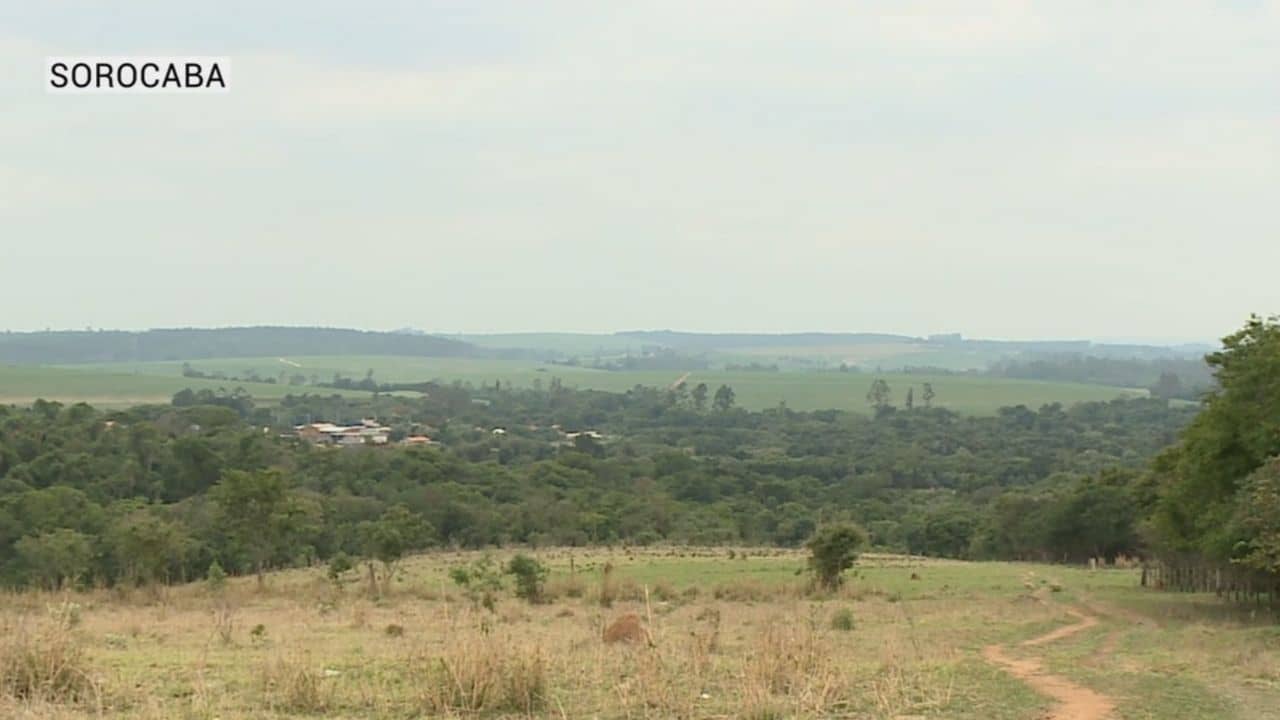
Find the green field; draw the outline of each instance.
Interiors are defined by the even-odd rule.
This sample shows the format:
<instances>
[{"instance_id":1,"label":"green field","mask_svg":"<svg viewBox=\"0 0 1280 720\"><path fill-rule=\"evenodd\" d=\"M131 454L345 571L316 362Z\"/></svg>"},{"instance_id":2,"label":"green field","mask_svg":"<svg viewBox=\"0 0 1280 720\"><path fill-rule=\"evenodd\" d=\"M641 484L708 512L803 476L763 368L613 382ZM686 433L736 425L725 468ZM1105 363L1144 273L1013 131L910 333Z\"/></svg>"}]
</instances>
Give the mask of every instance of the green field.
<instances>
[{"instance_id":1,"label":"green field","mask_svg":"<svg viewBox=\"0 0 1280 720\"><path fill-rule=\"evenodd\" d=\"M85 367L60 368L35 366L0 366L0 403L23 405L42 399L66 403L83 402L102 407L120 407L148 403L168 403L175 393L185 388L218 390L245 387L257 399L268 402L281 398L286 394L298 392L298 388L259 383L250 384L213 380L182 378L180 371L144 373L130 367L106 365L91 368ZM360 392L343 391L327 391L350 395L368 395Z\"/></svg>"},{"instance_id":2,"label":"green field","mask_svg":"<svg viewBox=\"0 0 1280 720\"><path fill-rule=\"evenodd\" d=\"M893 402L901 406L908 387L914 387L917 404L921 401L921 384L931 382L937 395L935 405L967 414L989 414L1004 406L1023 404L1034 408L1051 401L1066 404L1142 394L1146 391L1103 386L964 376L818 372L753 372L710 370L691 372L686 381L691 386L703 381L713 389L725 383L734 389L738 404L749 409L776 407L783 401L793 410L839 409L867 411L866 392L873 379L881 376L891 385ZM234 358L191 361L190 365L203 373L222 372L234 377L252 371L263 377L299 374L328 383L336 373L360 379L371 369L379 382L458 381L479 385L498 381L524 387L558 378L568 387L619 392L637 386L670 387L683 373L659 371L615 372L523 361L481 359L378 356L321 356L282 358ZM0 403L26 403L38 397L112 405L166 401L176 390L241 386L268 402L289 393L333 391L323 388L182 378L180 361L62 366L58 368L0 367Z\"/></svg>"},{"instance_id":3,"label":"green field","mask_svg":"<svg viewBox=\"0 0 1280 720\"><path fill-rule=\"evenodd\" d=\"M684 351L710 357L713 365L757 363L787 366L802 363L810 367L821 366L836 368L842 363L863 368L883 367L889 371L906 366L935 367L959 371L984 368L993 362L1009 355L1010 351L987 348L966 349L943 345L912 342L856 342L833 339L831 343L818 345L790 344L781 339L775 344L737 346L728 341L711 349ZM556 333L510 333L504 334L459 335L448 337L489 349L516 349L551 353L588 360L638 353L651 342L634 337L608 334Z\"/></svg>"}]
</instances>

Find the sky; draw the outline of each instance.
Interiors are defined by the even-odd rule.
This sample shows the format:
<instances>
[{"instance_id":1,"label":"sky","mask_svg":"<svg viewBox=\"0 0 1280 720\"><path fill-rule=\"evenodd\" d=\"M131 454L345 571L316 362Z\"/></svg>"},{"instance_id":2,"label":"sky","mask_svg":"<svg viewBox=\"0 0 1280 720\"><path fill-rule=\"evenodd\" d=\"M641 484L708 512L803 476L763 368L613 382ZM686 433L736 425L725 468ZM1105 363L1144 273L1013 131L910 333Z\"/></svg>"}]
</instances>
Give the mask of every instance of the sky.
<instances>
[{"instance_id":1,"label":"sky","mask_svg":"<svg viewBox=\"0 0 1280 720\"><path fill-rule=\"evenodd\" d=\"M1221 337L1255 314L1280 313L1280 0L1219 2L1111 1L607 2L24 2L0 0L0 330L284 324L461 332L630 330L960 332L977 337L1200 341ZM45 92L45 60L55 55L211 55L231 58L230 92L205 95L58 95Z\"/></svg>"}]
</instances>

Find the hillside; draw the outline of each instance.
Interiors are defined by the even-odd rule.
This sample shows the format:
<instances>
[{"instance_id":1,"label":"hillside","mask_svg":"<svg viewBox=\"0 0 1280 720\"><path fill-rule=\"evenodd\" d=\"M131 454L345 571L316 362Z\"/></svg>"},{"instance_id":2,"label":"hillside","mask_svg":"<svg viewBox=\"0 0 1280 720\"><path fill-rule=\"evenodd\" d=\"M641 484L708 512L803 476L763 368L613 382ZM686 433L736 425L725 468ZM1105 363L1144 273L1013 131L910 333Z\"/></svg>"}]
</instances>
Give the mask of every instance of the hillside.
<instances>
[{"instance_id":1,"label":"hillside","mask_svg":"<svg viewBox=\"0 0 1280 720\"><path fill-rule=\"evenodd\" d=\"M54 368L50 367L0 365L0 404L28 405L38 399L68 403L83 402L105 407L118 408L144 404L168 404L176 392L185 389L219 391L233 391L238 387L248 391L257 402L274 402L291 393L297 394L306 390L284 385L183 377L179 374L167 375L137 373L107 366L88 369L77 367ZM352 397L369 395L358 391L323 389L325 395L339 394Z\"/></svg>"},{"instance_id":2,"label":"hillside","mask_svg":"<svg viewBox=\"0 0 1280 720\"><path fill-rule=\"evenodd\" d=\"M256 327L155 329L141 332L109 331L0 332L0 364L61 364L168 361L207 358L297 355L399 355L456 357L472 354L476 348L462 342L433 336L333 328L260 326Z\"/></svg>"},{"instance_id":3,"label":"hillside","mask_svg":"<svg viewBox=\"0 0 1280 720\"><path fill-rule=\"evenodd\" d=\"M791 333L710 333L663 330L645 330L600 334L578 333L510 333L459 335L454 337L512 359L572 360L586 366L626 357L644 364L659 356L666 367L684 363L683 369L759 364L777 365L782 369L832 369L843 366L872 370L891 371L907 368L931 368L954 372L984 371L993 366L1013 359L1083 357L1135 362L1175 361L1199 358L1214 348L1208 345L1111 344L1080 340L1042 340L1016 341L967 338L958 333L923 337L884 333L807 332Z\"/></svg>"},{"instance_id":4,"label":"hillside","mask_svg":"<svg viewBox=\"0 0 1280 720\"><path fill-rule=\"evenodd\" d=\"M908 388L913 388L915 402L922 403L923 385L930 382L936 394L935 405L964 414L991 414L1003 406L1025 405L1034 409L1048 403L1075 403L1145 395L1146 391L1068 382L1052 382L979 376L819 371L769 372L701 370L688 373L667 371L610 371L534 362L479 358L444 358L366 355L348 356L295 356L283 357L227 358L190 361L190 368L205 373L221 373L232 379L255 374L264 378L298 375L327 384L337 375L359 379L370 373L379 383L460 382L480 386L498 382L516 387L548 386L555 378L569 388L624 392L636 386L666 388L683 376L689 390L704 382L713 391L722 384L735 390L737 404L749 410L773 408L782 403L795 410L839 409L862 413L871 411L865 397L872 381L879 377L889 383L892 404L903 405ZM166 387L176 391L194 382L182 376L182 361L63 366L79 373L77 390L102 397L119 382L119 373L163 379ZM242 386L254 395L313 392L330 393L329 389L306 385L292 387L282 384L246 383ZM16 389L28 398L31 393L3 379L16 370L0 368L0 402L17 402L8 395ZM96 385L88 373L104 373L101 383Z\"/></svg>"}]
</instances>

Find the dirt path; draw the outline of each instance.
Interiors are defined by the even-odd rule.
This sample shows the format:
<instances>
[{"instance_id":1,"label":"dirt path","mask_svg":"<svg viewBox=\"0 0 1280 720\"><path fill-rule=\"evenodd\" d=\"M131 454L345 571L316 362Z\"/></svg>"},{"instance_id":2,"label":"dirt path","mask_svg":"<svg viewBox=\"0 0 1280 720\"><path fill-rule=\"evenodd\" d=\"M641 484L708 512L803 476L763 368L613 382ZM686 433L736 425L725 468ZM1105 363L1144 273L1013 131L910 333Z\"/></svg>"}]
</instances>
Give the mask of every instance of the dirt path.
<instances>
[{"instance_id":1,"label":"dirt path","mask_svg":"<svg viewBox=\"0 0 1280 720\"><path fill-rule=\"evenodd\" d=\"M1050 720L1103 720L1110 717L1114 707L1113 700L1089 688L1074 683L1066 678L1045 672L1041 660L1035 657L1021 659L1010 657L1001 645L991 645L983 649L984 658L1030 686L1038 692L1054 699L1058 703L1046 717ZM1024 647L1035 647L1065 638L1095 626L1100 622L1096 617L1073 609L1067 611L1079 621L1020 643Z\"/></svg>"}]
</instances>

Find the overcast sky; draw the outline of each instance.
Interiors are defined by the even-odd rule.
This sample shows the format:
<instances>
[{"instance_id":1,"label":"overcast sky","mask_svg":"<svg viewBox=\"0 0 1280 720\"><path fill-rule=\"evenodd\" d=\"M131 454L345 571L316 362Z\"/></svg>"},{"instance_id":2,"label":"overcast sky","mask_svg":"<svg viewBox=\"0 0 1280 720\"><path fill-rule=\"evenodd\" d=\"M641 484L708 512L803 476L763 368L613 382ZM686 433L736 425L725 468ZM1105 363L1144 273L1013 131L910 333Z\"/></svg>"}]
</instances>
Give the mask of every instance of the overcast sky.
<instances>
[{"instance_id":1,"label":"overcast sky","mask_svg":"<svg viewBox=\"0 0 1280 720\"><path fill-rule=\"evenodd\" d=\"M445 331L618 330L962 332L985 337L1212 339L1238 327L1250 313L1280 312L1280 2L950 2L410 2L0 2L0 329L298 324ZM205 96L49 95L44 91L46 55L223 55L232 58L231 93Z\"/></svg>"}]
</instances>

